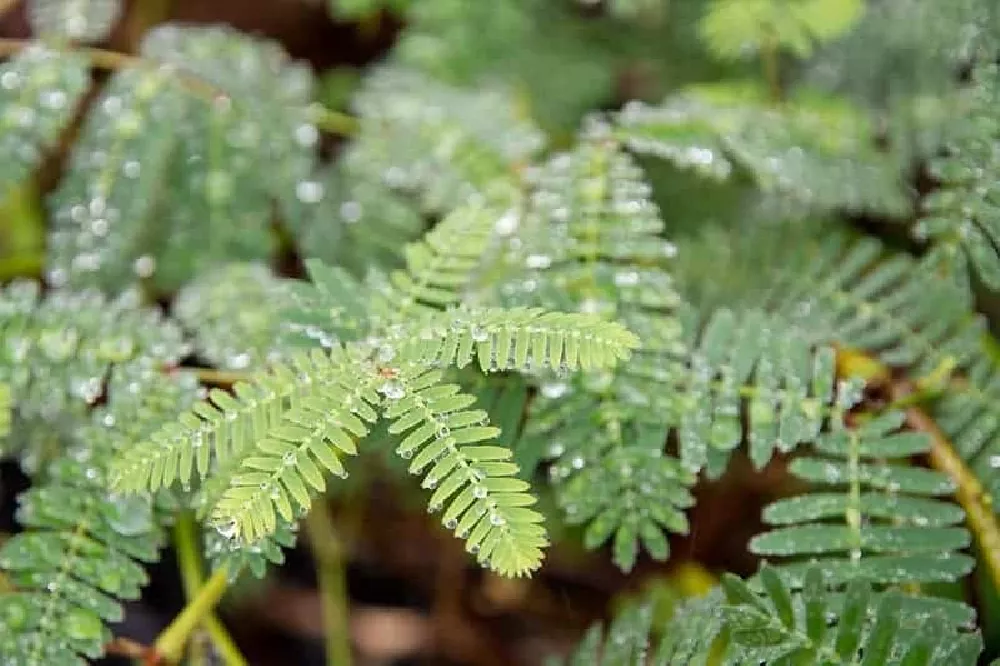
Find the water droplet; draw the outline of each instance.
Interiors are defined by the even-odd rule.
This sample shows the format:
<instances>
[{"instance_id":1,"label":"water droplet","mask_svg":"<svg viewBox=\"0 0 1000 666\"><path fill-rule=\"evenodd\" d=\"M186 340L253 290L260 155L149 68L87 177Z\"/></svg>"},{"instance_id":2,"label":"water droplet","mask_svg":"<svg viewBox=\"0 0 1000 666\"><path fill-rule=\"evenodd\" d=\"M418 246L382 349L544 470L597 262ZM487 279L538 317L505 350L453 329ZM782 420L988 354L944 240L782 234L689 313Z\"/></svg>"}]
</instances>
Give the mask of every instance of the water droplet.
<instances>
[{"instance_id":1,"label":"water droplet","mask_svg":"<svg viewBox=\"0 0 1000 666\"><path fill-rule=\"evenodd\" d=\"M550 267L552 263L552 259L550 256L542 254L530 254L525 260L525 264L528 268L537 269L545 269Z\"/></svg>"},{"instance_id":2,"label":"water droplet","mask_svg":"<svg viewBox=\"0 0 1000 666\"><path fill-rule=\"evenodd\" d=\"M500 515L495 513L491 513L490 518L490 523L495 526L501 526L506 524L506 520Z\"/></svg>"},{"instance_id":3,"label":"water droplet","mask_svg":"<svg viewBox=\"0 0 1000 666\"><path fill-rule=\"evenodd\" d=\"M376 358L381 363L388 363L395 357L396 353L395 349L390 345L382 345L378 350Z\"/></svg>"},{"instance_id":4,"label":"water droplet","mask_svg":"<svg viewBox=\"0 0 1000 666\"><path fill-rule=\"evenodd\" d=\"M450 530L454 530L457 526L457 521L454 519L450 519L446 521L445 520L444 525L445 527Z\"/></svg>"},{"instance_id":5,"label":"water droplet","mask_svg":"<svg viewBox=\"0 0 1000 666\"><path fill-rule=\"evenodd\" d=\"M214 527L221 537L227 540L233 540L236 536L238 532L237 520L233 519L223 523L218 524Z\"/></svg>"},{"instance_id":6,"label":"water droplet","mask_svg":"<svg viewBox=\"0 0 1000 666\"><path fill-rule=\"evenodd\" d=\"M406 394L405 388L399 381L391 380L385 383L378 389L387 399L396 400L403 398Z\"/></svg>"},{"instance_id":7,"label":"water droplet","mask_svg":"<svg viewBox=\"0 0 1000 666\"><path fill-rule=\"evenodd\" d=\"M345 223L352 224L359 222L362 218L363 210L361 204L356 201L344 201L340 207L340 214Z\"/></svg>"},{"instance_id":8,"label":"water droplet","mask_svg":"<svg viewBox=\"0 0 1000 666\"><path fill-rule=\"evenodd\" d=\"M561 397L567 393L569 389L567 383L557 382L543 384L540 389L543 396L550 399L556 399Z\"/></svg>"},{"instance_id":9,"label":"water droplet","mask_svg":"<svg viewBox=\"0 0 1000 666\"><path fill-rule=\"evenodd\" d=\"M427 476L424 480L421 485L424 489L432 489L436 488L438 482L436 478L432 476Z\"/></svg>"},{"instance_id":10,"label":"water droplet","mask_svg":"<svg viewBox=\"0 0 1000 666\"><path fill-rule=\"evenodd\" d=\"M487 490L485 486L481 485L476 485L473 489L473 496L478 499L484 499L487 495Z\"/></svg>"},{"instance_id":11,"label":"water droplet","mask_svg":"<svg viewBox=\"0 0 1000 666\"><path fill-rule=\"evenodd\" d=\"M19 74L14 71L5 71L0 77L0 86L8 90L12 90L18 87L21 82Z\"/></svg>"},{"instance_id":12,"label":"water droplet","mask_svg":"<svg viewBox=\"0 0 1000 666\"><path fill-rule=\"evenodd\" d=\"M314 125L308 124L302 124L295 129L295 139L298 144L304 147L312 147L317 143L319 136L318 130Z\"/></svg>"},{"instance_id":13,"label":"water droplet","mask_svg":"<svg viewBox=\"0 0 1000 666\"><path fill-rule=\"evenodd\" d=\"M516 210L512 208L507 210L497 221L495 225L495 232L501 236L510 236L516 231L519 225L519 216Z\"/></svg>"},{"instance_id":14,"label":"water droplet","mask_svg":"<svg viewBox=\"0 0 1000 666\"><path fill-rule=\"evenodd\" d=\"M129 160L124 163L122 169L123 173L127 178L134 179L140 175L141 170L141 166L139 162L135 160Z\"/></svg>"},{"instance_id":15,"label":"water droplet","mask_svg":"<svg viewBox=\"0 0 1000 666\"><path fill-rule=\"evenodd\" d=\"M638 284L640 277L637 271L632 270L630 271L622 271L615 274L614 281L617 286L633 286Z\"/></svg>"},{"instance_id":16,"label":"water droplet","mask_svg":"<svg viewBox=\"0 0 1000 666\"><path fill-rule=\"evenodd\" d=\"M136 275L142 278L148 278L154 273L156 265L155 259L150 255L142 255L135 260L133 268Z\"/></svg>"},{"instance_id":17,"label":"water droplet","mask_svg":"<svg viewBox=\"0 0 1000 666\"><path fill-rule=\"evenodd\" d=\"M324 186L317 181L311 180L305 180L297 183L296 188L296 196L302 203L313 204L319 203L323 199L325 192Z\"/></svg>"}]
</instances>

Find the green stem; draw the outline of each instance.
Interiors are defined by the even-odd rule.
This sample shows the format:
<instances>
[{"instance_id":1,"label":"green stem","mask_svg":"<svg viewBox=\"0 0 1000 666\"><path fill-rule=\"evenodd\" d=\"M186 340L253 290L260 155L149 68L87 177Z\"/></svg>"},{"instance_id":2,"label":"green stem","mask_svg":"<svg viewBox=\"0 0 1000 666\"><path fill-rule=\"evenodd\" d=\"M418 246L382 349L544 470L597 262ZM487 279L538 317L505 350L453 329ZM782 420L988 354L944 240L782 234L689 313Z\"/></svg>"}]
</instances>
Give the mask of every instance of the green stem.
<instances>
[{"instance_id":1,"label":"green stem","mask_svg":"<svg viewBox=\"0 0 1000 666\"><path fill-rule=\"evenodd\" d=\"M348 622L349 602L346 586L346 575L341 541L335 530L325 502L321 501L316 504L305 520L306 529L316 562L318 582L323 612L323 620L326 643L326 662L328 666L350 666L352 659Z\"/></svg>"},{"instance_id":2,"label":"green stem","mask_svg":"<svg viewBox=\"0 0 1000 666\"><path fill-rule=\"evenodd\" d=\"M768 32L762 41L761 48L761 62L765 81L766 81L771 99L776 104L781 102L783 98L783 93L781 83L780 63L779 54L777 43L772 34Z\"/></svg>"},{"instance_id":3,"label":"green stem","mask_svg":"<svg viewBox=\"0 0 1000 666\"><path fill-rule=\"evenodd\" d=\"M5 258L0 262L0 281L6 280L17 277L28 277L37 276L41 274L44 258L43 254L19 254L14 256Z\"/></svg>"},{"instance_id":4,"label":"green stem","mask_svg":"<svg viewBox=\"0 0 1000 666\"><path fill-rule=\"evenodd\" d=\"M228 588L228 572L223 568L214 572L205 585L201 587L183 610L159 636L155 642L154 651L162 660L172 663L178 662L192 633L212 612Z\"/></svg>"},{"instance_id":5,"label":"green stem","mask_svg":"<svg viewBox=\"0 0 1000 666\"><path fill-rule=\"evenodd\" d=\"M178 520L174 530L175 544L181 576L186 598L189 601L195 598L204 584L204 574L198 546L196 523L190 512L185 512ZM214 613L210 612L204 619L203 625L220 657L227 666L247 666L247 662L223 624Z\"/></svg>"},{"instance_id":6,"label":"green stem","mask_svg":"<svg viewBox=\"0 0 1000 666\"><path fill-rule=\"evenodd\" d=\"M355 117L329 109L315 102L309 108L309 115L312 122L319 128L329 134L344 136L352 136L357 134L359 129L359 122Z\"/></svg>"},{"instance_id":7,"label":"green stem","mask_svg":"<svg viewBox=\"0 0 1000 666\"><path fill-rule=\"evenodd\" d=\"M99 48L84 48L76 47L72 51L87 58L92 66L99 69L116 70L128 67L158 67L158 62L143 57ZM308 109L311 120L322 130L331 134L349 136L357 133L358 121L349 115L330 110L315 102ZM187 72L177 71L175 75L181 83L197 94L209 99L214 99L221 95L228 96L226 91L203 79ZM10 39L0 38L0 56L16 54L36 42L32 40Z\"/></svg>"}]
</instances>

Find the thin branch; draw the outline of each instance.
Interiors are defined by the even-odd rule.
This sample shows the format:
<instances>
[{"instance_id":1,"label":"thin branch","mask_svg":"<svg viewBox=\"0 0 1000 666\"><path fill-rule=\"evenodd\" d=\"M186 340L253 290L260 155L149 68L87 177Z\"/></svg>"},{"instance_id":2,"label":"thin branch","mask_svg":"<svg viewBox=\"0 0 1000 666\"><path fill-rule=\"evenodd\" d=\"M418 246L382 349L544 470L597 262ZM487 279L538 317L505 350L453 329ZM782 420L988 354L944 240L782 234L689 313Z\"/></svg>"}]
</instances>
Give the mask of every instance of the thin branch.
<instances>
[{"instance_id":1,"label":"thin branch","mask_svg":"<svg viewBox=\"0 0 1000 666\"><path fill-rule=\"evenodd\" d=\"M938 425L928 414L918 407L910 407L905 411L907 424L914 430L928 434L931 440L929 459L932 466L950 477L957 484L956 499L965 511L969 527L978 541L982 558L996 586L1000 588L1000 527L989 501L989 496L979 480L971 471ZM893 400L903 399L913 391L912 386L905 382L897 382L892 385Z\"/></svg>"},{"instance_id":2,"label":"thin branch","mask_svg":"<svg viewBox=\"0 0 1000 666\"><path fill-rule=\"evenodd\" d=\"M162 65L157 61L126 53L91 47L73 47L71 51L87 58L93 67L100 69L115 70L126 68L158 68ZM308 106L309 117L319 129L334 135L350 136L357 132L357 120L352 116L328 109L317 103ZM174 70L174 74L181 83L197 94L210 100L222 97L229 98L229 92L204 79L186 71ZM36 43L34 40L9 39L0 39L0 57L13 55Z\"/></svg>"},{"instance_id":3,"label":"thin branch","mask_svg":"<svg viewBox=\"0 0 1000 666\"><path fill-rule=\"evenodd\" d=\"M197 594L163 632L159 635L154 646L155 655L159 660L174 663L178 662L191 635L196 628L210 614L221 599L228 587L228 573L224 568L215 571L205 585L198 590Z\"/></svg>"},{"instance_id":4,"label":"thin branch","mask_svg":"<svg viewBox=\"0 0 1000 666\"><path fill-rule=\"evenodd\" d=\"M204 585L204 574L200 557L195 522L193 516L186 511L178 520L174 530L174 541L178 557L178 563L185 592L186 600L192 601ZM224 626L213 611L204 618L203 625L220 657L227 666L247 666L247 662Z\"/></svg>"},{"instance_id":5,"label":"thin branch","mask_svg":"<svg viewBox=\"0 0 1000 666\"><path fill-rule=\"evenodd\" d=\"M325 501L316 503L304 522L316 563L318 582L323 612L323 621L326 644L326 666L350 666L352 658L348 621L349 613L349 599L347 594L345 565L341 540L336 531Z\"/></svg>"}]
</instances>

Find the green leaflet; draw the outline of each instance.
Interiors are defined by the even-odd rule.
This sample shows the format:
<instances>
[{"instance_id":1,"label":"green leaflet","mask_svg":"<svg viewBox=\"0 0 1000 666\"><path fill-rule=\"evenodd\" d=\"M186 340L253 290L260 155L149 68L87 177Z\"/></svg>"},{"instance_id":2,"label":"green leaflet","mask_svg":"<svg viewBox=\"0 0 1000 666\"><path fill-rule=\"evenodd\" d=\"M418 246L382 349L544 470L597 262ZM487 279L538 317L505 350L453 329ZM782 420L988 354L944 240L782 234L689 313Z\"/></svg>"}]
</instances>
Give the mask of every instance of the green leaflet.
<instances>
[{"instance_id":1,"label":"green leaflet","mask_svg":"<svg viewBox=\"0 0 1000 666\"><path fill-rule=\"evenodd\" d=\"M6 197L11 190L21 184L41 162L43 155L55 145L61 132L70 121L77 104L89 85L88 63L84 58L56 51L37 44L27 48L0 66L0 181L0 198Z\"/></svg>"},{"instance_id":2,"label":"green leaflet","mask_svg":"<svg viewBox=\"0 0 1000 666\"><path fill-rule=\"evenodd\" d=\"M843 596L832 596L829 583L818 568L807 569L802 592L793 592L779 574L765 566L755 582L762 588L763 594L731 574L724 574L722 584L726 599L721 611L729 642L724 664L741 664L745 663L861 666L919 664L930 666L973 666L982 650L982 639L978 633L967 633L941 612L926 612L920 599L907 597L898 592L874 593L867 582L856 580L849 584Z\"/></svg>"},{"instance_id":3,"label":"green leaflet","mask_svg":"<svg viewBox=\"0 0 1000 666\"><path fill-rule=\"evenodd\" d=\"M861 578L878 584L912 582L934 582L955 580L972 570L973 559L959 552L969 546L970 534L961 526L965 514L950 502L932 497L953 492L955 486L940 472L907 467L904 459L927 450L930 442L923 434L894 432L902 424L902 414L890 413L852 430L838 430L819 436L814 447L825 458L807 457L795 460L790 468L794 475L825 487L816 495L806 494L775 502L765 510L764 520L777 527L752 539L749 549L762 556L794 558L807 555L821 566L828 580L835 584ZM799 580L805 568L801 563L792 563L788 571L793 580Z\"/></svg>"},{"instance_id":4,"label":"green leaflet","mask_svg":"<svg viewBox=\"0 0 1000 666\"><path fill-rule=\"evenodd\" d=\"M873 126L863 112L838 99L805 90L795 92L793 98L777 107L762 88L753 83L726 82L691 86L670 97L658 106L632 102L618 116L618 135L632 150L661 158L710 178L726 179L739 169L747 171L762 192L786 199L799 210L800 217L837 211L872 212L889 216L904 216L910 208L903 187L900 165L891 157L875 150Z\"/></svg>"},{"instance_id":5,"label":"green leaflet","mask_svg":"<svg viewBox=\"0 0 1000 666\"><path fill-rule=\"evenodd\" d=\"M30 0L27 4L28 19L33 33L42 37L62 37L73 41L94 42L103 40L108 34L117 20L121 11L121 0Z\"/></svg>"},{"instance_id":6,"label":"green leaflet","mask_svg":"<svg viewBox=\"0 0 1000 666\"><path fill-rule=\"evenodd\" d=\"M107 489L106 467L111 457L165 419L174 418L179 410L194 399L196 382L192 376L179 375L173 380L164 379L157 368L134 362L114 369L109 382L109 400L64 443L66 455L49 465L46 477L20 496L17 520L26 529L6 542L0 552L0 566L17 591L0 594L0 616L5 630L0 633L0 660L27 666L77 666L82 656L95 659L101 656L112 634L105 624L122 621L121 600L137 599L147 579L143 564L156 560L163 536L161 511L145 496L112 496Z\"/></svg>"}]
</instances>

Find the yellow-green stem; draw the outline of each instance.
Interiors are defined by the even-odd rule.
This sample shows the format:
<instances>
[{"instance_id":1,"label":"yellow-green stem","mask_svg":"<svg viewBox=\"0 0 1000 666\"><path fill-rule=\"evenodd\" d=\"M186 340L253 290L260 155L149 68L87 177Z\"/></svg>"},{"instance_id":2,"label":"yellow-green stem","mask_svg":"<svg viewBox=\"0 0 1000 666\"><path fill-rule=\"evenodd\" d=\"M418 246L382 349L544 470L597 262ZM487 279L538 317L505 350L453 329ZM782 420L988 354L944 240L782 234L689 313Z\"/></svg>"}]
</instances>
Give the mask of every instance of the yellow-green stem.
<instances>
[{"instance_id":1,"label":"yellow-green stem","mask_svg":"<svg viewBox=\"0 0 1000 666\"><path fill-rule=\"evenodd\" d=\"M350 666L352 659L349 629L349 602L346 585L346 575L342 544L333 524L325 503L320 500L306 518L305 525L316 563L318 583L323 613L323 622L326 645L326 666Z\"/></svg>"},{"instance_id":2,"label":"yellow-green stem","mask_svg":"<svg viewBox=\"0 0 1000 666\"><path fill-rule=\"evenodd\" d=\"M139 56L97 48L73 47L72 51L87 58L93 67L110 70L116 70L128 67L157 67L159 63ZM350 136L357 132L357 120L349 115L334 111L314 103L308 108L310 117L319 129L331 134ZM182 83L194 92L211 99L221 96L228 96L228 93L215 85L188 72L177 71L176 76ZM0 56L12 55L35 43L33 40L10 39L0 39Z\"/></svg>"},{"instance_id":3,"label":"yellow-green stem","mask_svg":"<svg viewBox=\"0 0 1000 666\"><path fill-rule=\"evenodd\" d=\"M228 572L223 568L214 572L203 587L201 587L183 610L159 636L154 645L154 650L158 657L169 663L177 663L182 656L184 649L193 632L216 607L228 587Z\"/></svg>"},{"instance_id":4,"label":"yellow-green stem","mask_svg":"<svg viewBox=\"0 0 1000 666\"><path fill-rule=\"evenodd\" d=\"M776 103L781 102L783 98L783 93L781 84L780 61L780 55L777 43L773 36L769 34L762 40L761 51L761 61L764 77L767 84L771 100Z\"/></svg>"},{"instance_id":5,"label":"yellow-green stem","mask_svg":"<svg viewBox=\"0 0 1000 666\"><path fill-rule=\"evenodd\" d=\"M198 544L196 524L191 512L185 512L178 520L174 530L175 545L182 582L185 592L186 599L190 601L195 598L204 584L204 577ZM210 612L205 618L202 624L224 664L228 666L247 666L247 662L224 626L214 612Z\"/></svg>"}]
</instances>

